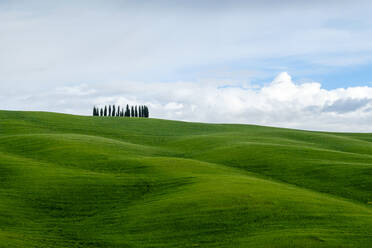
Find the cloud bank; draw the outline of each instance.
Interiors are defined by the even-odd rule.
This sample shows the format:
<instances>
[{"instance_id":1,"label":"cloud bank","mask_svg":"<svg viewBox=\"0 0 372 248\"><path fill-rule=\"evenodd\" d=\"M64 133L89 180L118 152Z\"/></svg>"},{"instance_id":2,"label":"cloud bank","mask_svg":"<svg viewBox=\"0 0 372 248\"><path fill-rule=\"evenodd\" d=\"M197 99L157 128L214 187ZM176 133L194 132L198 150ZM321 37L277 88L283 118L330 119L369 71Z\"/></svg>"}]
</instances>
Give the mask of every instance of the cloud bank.
<instances>
[{"instance_id":1,"label":"cloud bank","mask_svg":"<svg viewBox=\"0 0 372 248\"><path fill-rule=\"evenodd\" d=\"M40 93L35 92L30 95L17 94L10 105L31 110L44 109L60 112L83 114L90 115L92 105L102 106L106 104L122 105L127 104L144 104L149 105L152 117L177 120L218 123L238 123L263 125L314 130L372 132L372 87L367 86L343 88L328 90L324 89L321 84L317 82L295 83L287 72L283 72L275 77L273 81L262 86L246 85L236 82L214 80L187 82L146 83L142 82L112 82L104 84L96 83L60 87Z\"/></svg>"}]
</instances>

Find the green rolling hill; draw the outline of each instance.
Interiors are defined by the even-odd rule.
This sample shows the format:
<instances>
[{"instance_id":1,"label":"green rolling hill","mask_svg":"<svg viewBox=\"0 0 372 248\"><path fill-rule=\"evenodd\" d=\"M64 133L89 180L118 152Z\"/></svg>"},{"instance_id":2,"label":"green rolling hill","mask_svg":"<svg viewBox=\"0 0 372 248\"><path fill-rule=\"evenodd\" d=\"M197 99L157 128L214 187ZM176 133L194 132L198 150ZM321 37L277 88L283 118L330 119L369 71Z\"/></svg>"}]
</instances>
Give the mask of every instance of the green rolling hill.
<instances>
[{"instance_id":1,"label":"green rolling hill","mask_svg":"<svg viewBox=\"0 0 372 248\"><path fill-rule=\"evenodd\" d=\"M192 123L152 119L108 117L86 117L51 113L33 112L0 111L0 247L206 247L372 247L372 134L314 132L246 125L231 125Z\"/></svg>"}]
</instances>

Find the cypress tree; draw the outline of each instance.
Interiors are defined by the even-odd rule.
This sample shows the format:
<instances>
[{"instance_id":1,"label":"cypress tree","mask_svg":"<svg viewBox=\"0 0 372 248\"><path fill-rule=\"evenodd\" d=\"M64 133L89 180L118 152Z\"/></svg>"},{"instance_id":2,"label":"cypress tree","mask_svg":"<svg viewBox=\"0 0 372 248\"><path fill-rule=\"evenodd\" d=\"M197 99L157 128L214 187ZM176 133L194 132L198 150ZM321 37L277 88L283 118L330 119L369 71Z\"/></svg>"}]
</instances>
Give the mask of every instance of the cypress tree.
<instances>
[{"instance_id":1,"label":"cypress tree","mask_svg":"<svg viewBox=\"0 0 372 248\"><path fill-rule=\"evenodd\" d=\"M111 116L116 116L115 105L113 105L112 108L112 112Z\"/></svg>"},{"instance_id":2,"label":"cypress tree","mask_svg":"<svg viewBox=\"0 0 372 248\"><path fill-rule=\"evenodd\" d=\"M105 116L107 116L107 106L105 104L104 115Z\"/></svg>"},{"instance_id":3,"label":"cypress tree","mask_svg":"<svg viewBox=\"0 0 372 248\"><path fill-rule=\"evenodd\" d=\"M135 117L134 108L135 107L131 106L131 117Z\"/></svg>"},{"instance_id":4,"label":"cypress tree","mask_svg":"<svg viewBox=\"0 0 372 248\"><path fill-rule=\"evenodd\" d=\"M139 117L138 116L137 104L135 107L135 117Z\"/></svg>"},{"instance_id":5,"label":"cypress tree","mask_svg":"<svg viewBox=\"0 0 372 248\"><path fill-rule=\"evenodd\" d=\"M100 111L100 116L103 116L103 108L101 108Z\"/></svg>"},{"instance_id":6,"label":"cypress tree","mask_svg":"<svg viewBox=\"0 0 372 248\"><path fill-rule=\"evenodd\" d=\"M126 106L125 115L124 113L125 117L130 117L130 111L128 103Z\"/></svg>"},{"instance_id":7,"label":"cypress tree","mask_svg":"<svg viewBox=\"0 0 372 248\"><path fill-rule=\"evenodd\" d=\"M111 105L109 105L108 112L108 116L111 116Z\"/></svg>"},{"instance_id":8,"label":"cypress tree","mask_svg":"<svg viewBox=\"0 0 372 248\"><path fill-rule=\"evenodd\" d=\"M144 106L145 116L147 118L149 118L149 110L147 106L146 105Z\"/></svg>"},{"instance_id":9,"label":"cypress tree","mask_svg":"<svg viewBox=\"0 0 372 248\"><path fill-rule=\"evenodd\" d=\"M93 112L93 116L97 115L96 114L96 110L94 105Z\"/></svg>"},{"instance_id":10,"label":"cypress tree","mask_svg":"<svg viewBox=\"0 0 372 248\"><path fill-rule=\"evenodd\" d=\"M143 117L142 105L140 105L139 108L139 117Z\"/></svg>"}]
</instances>

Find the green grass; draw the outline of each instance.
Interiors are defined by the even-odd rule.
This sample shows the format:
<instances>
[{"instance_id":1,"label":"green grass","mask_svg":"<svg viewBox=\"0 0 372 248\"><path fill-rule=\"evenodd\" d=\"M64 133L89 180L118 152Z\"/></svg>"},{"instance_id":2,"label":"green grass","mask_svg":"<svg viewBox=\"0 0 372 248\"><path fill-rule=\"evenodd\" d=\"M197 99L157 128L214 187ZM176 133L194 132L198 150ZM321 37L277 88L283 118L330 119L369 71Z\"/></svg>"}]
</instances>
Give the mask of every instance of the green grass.
<instances>
[{"instance_id":1,"label":"green grass","mask_svg":"<svg viewBox=\"0 0 372 248\"><path fill-rule=\"evenodd\" d=\"M84 117L51 113L0 111L0 247L226 247L372 247L372 134L333 133L304 131L245 125L223 125L179 122L153 119Z\"/></svg>"}]
</instances>

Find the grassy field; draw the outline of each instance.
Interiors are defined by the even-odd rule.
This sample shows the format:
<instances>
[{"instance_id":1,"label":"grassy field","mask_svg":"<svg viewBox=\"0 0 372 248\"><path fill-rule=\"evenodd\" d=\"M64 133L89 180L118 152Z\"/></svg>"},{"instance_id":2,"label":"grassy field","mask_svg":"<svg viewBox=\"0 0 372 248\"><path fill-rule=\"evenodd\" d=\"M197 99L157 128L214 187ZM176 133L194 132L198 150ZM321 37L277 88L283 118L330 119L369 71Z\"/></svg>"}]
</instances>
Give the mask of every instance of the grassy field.
<instances>
[{"instance_id":1,"label":"grassy field","mask_svg":"<svg viewBox=\"0 0 372 248\"><path fill-rule=\"evenodd\" d=\"M363 247L372 248L372 134L357 134L314 132L244 125L222 125L180 122L152 119L101 117L86 117L51 113L0 111L0 247L229 247Z\"/></svg>"}]
</instances>

